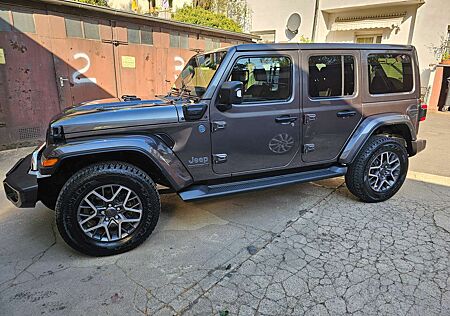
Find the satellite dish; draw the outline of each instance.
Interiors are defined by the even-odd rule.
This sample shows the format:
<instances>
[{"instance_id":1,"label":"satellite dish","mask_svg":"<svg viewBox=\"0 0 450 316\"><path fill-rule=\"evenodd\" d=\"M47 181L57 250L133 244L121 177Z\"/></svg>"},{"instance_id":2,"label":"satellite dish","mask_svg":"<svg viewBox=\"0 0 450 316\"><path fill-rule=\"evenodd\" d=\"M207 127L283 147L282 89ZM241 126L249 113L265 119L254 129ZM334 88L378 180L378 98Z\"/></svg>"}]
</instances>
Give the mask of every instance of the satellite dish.
<instances>
[{"instance_id":1,"label":"satellite dish","mask_svg":"<svg viewBox=\"0 0 450 316\"><path fill-rule=\"evenodd\" d=\"M301 24L301 18L300 14L296 13L292 13L288 19L286 26L287 31L292 32L290 33L297 34L298 32L298 30Z\"/></svg>"}]
</instances>

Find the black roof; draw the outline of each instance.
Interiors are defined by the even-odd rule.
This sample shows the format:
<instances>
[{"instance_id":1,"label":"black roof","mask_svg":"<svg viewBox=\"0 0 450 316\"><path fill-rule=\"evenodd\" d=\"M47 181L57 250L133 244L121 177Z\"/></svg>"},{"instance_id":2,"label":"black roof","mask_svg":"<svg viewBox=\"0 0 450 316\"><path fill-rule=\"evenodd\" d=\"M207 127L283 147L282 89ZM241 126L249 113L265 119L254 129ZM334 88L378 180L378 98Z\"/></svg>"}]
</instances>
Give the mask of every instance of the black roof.
<instances>
[{"instance_id":1,"label":"black roof","mask_svg":"<svg viewBox=\"0 0 450 316\"><path fill-rule=\"evenodd\" d=\"M366 44L344 43L275 43L271 44L243 44L235 46L236 51L258 51L281 50L303 50L301 49L310 50L327 50L344 50L349 49L366 50L414 50L414 46L410 45L403 45L381 44Z\"/></svg>"}]
</instances>

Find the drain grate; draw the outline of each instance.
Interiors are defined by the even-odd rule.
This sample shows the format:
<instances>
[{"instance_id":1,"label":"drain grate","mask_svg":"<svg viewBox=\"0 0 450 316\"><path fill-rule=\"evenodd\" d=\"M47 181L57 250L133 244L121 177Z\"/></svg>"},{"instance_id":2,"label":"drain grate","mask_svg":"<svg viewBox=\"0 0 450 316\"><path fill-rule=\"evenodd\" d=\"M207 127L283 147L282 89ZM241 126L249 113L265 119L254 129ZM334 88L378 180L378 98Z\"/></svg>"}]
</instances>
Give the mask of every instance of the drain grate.
<instances>
[{"instance_id":1,"label":"drain grate","mask_svg":"<svg viewBox=\"0 0 450 316\"><path fill-rule=\"evenodd\" d=\"M19 135L19 139L21 140L38 139L40 136L40 128L38 127L29 127L25 128L19 128L18 131Z\"/></svg>"}]
</instances>

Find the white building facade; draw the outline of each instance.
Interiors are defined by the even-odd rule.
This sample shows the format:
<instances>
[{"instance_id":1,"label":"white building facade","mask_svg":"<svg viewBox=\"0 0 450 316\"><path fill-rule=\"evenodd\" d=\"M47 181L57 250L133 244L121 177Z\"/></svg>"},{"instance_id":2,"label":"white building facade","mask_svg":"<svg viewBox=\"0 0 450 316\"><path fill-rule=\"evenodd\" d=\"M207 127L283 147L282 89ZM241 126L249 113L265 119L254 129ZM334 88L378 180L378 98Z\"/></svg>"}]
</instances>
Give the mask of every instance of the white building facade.
<instances>
[{"instance_id":1,"label":"white building facade","mask_svg":"<svg viewBox=\"0 0 450 316\"><path fill-rule=\"evenodd\" d=\"M441 57L436 48L449 39L450 31L450 0L306 0L298 0L292 1L280 0L276 1L262 0L248 0L252 13L252 32L261 36L262 40L268 42L299 42L311 40L315 42L381 43L392 44L413 44L418 51L422 82L422 92L426 94L431 75ZM289 16L294 13L298 13L302 18L302 23L295 35L285 29Z\"/></svg>"}]
</instances>

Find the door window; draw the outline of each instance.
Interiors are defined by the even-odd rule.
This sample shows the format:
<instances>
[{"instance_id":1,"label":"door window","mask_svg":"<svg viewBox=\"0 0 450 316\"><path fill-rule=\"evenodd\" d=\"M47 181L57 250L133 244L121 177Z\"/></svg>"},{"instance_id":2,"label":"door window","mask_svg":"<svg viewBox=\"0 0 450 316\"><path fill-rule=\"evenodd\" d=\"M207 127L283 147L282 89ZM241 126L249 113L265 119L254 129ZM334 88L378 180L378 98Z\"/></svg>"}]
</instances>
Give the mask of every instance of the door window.
<instances>
[{"instance_id":1,"label":"door window","mask_svg":"<svg viewBox=\"0 0 450 316\"><path fill-rule=\"evenodd\" d=\"M243 102L252 102L265 101L284 100L289 99L291 95L292 77L292 63L289 57L282 56L263 56L259 57L244 57L239 59L234 66L230 78L233 81L241 81L244 86Z\"/></svg>"},{"instance_id":2,"label":"door window","mask_svg":"<svg viewBox=\"0 0 450 316\"><path fill-rule=\"evenodd\" d=\"M312 98L321 98L340 97L353 95L355 91L355 64L354 57L349 55L323 55L319 56L311 56L309 59L309 96Z\"/></svg>"},{"instance_id":3,"label":"door window","mask_svg":"<svg viewBox=\"0 0 450 316\"><path fill-rule=\"evenodd\" d=\"M371 54L368 56L369 78L369 90L371 94L383 94L396 93L409 92L413 90L413 71L411 57L406 54Z\"/></svg>"}]
</instances>

